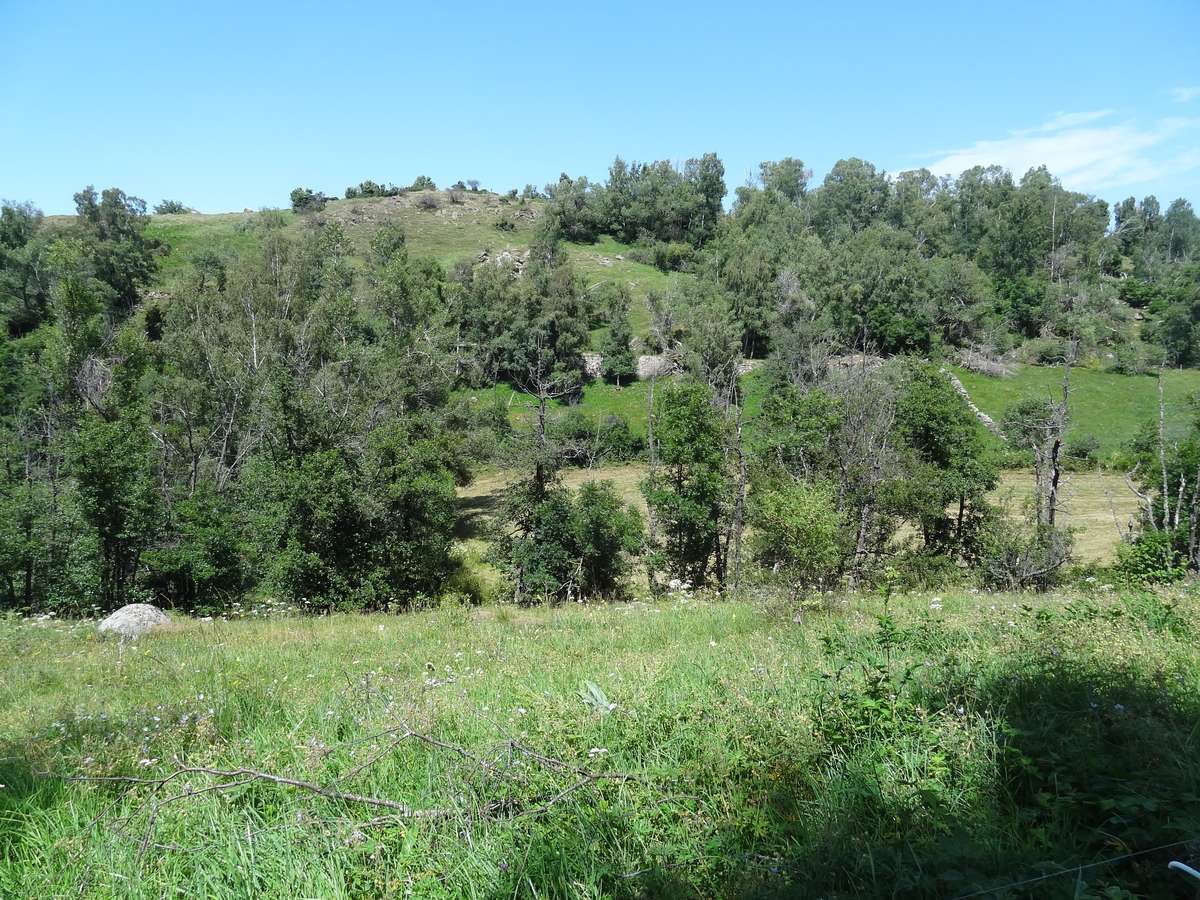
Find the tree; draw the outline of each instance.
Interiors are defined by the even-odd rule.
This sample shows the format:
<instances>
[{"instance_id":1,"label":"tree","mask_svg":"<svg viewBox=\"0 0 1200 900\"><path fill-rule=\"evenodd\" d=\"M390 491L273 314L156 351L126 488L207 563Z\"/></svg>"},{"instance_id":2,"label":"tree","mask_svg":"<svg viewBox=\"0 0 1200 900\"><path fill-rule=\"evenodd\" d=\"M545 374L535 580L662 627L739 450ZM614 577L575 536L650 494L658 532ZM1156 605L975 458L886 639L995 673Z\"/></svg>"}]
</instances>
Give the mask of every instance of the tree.
<instances>
[{"instance_id":1,"label":"tree","mask_svg":"<svg viewBox=\"0 0 1200 900\"><path fill-rule=\"evenodd\" d=\"M621 501L611 482L588 482L576 494L557 486L539 496L530 493L530 484L519 485L504 501L509 530L502 536L500 554L505 569L513 583L515 598L521 602L556 602L615 596L630 567L629 558L641 546L642 524L640 515Z\"/></svg>"},{"instance_id":2,"label":"tree","mask_svg":"<svg viewBox=\"0 0 1200 900\"><path fill-rule=\"evenodd\" d=\"M845 226L852 232L858 232L868 227L884 214L889 196L889 189L885 174L877 171L872 164L857 158L838 160L827 175L814 199L816 204L816 221L821 232L828 238L840 226Z\"/></svg>"},{"instance_id":3,"label":"tree","mask_svg":"<svg viewBox=\"0 0 1200 900\"><path fill-rule=\"evenodd\" d=\"M754 554L760 563L784 575L794 593L801 590L827 587L835 581L848 559L850 531L843 513L838 509L836 495L832 486L824 482L788 481L759 490L753 498L752 513Z\"/></svg>"},{"instance_id":4,"label":"tree","mask_svg":"<svg viewBox=\"0 0 1200 900\"><path fill-rule=\"evenodd\" d=\"M632 348L633 337L629 317L631 298L627 287L620 283L610 293L608 304L608 332L600 350L603 357L602 374L605 380L620 386L623 382L628 383L636 379L638 374L637 361Z\"/></svg>"},{"instance_id":5,"label":"tree","mask_svg":"<svg viewBox=\"0 0 1200 900\"><path fill-rule=\"evenodd\" d=\"M759 179L764 190L775 192L793 205L801 202L807 190L808 181L812 174L810 170L806 169L802 161L791 157L786 157L779 161L763 161L759 167Z\"/></svg>"},{"instance_id":6,"label":"tree","mask_svg":"<svg viewBox=\"0 0 1200 900\"><path fill-rule=\"evenodd\" d=\"M78 485L81 507L85 519L93 530L98 548L101 599L106 608L114 608L126 603L138 573L141 554L150 546L158 528L160 510L146 425L136 411L128 411L112 422L94 413L84 415L71 442L69 459L70 469Z\"/></svg>"},{"instance_id":7,"label":"tree","mask_svg":"<svg viewBox=\"0 0 1200 900\"><path fill-rule=\"evenodd\" d=\"M900 374L901 384L896 403L896 435L912 456L900 491L907 515L919 526L926 548L936 551L957 551L969 558L974 555L976 533L990 512L985 495L997 485L998 471L985 447L983 433L963 398L956 392L948 377L930 363L905 361Z\"/></svg>"},{"instance_id":8,"label":"tree","mask_svg":"<svg viewBox=\"0 0 1200 900\"><path fill-rule=\"evenodd\" d=\"M291 206L294 212L305 213L323 210L328 198L323 194L304 187L297 187L290 193Z\"/></svg>"},{"instance_id":9,"label":"tree","mask_svg":"<svg viewBox=\"0 0 1200 900\"><path fill-rule=\"evenodd\" d=\"M93 187L89 186L74 196L78 217L78 230L96 278L111 288L115 307L119 313L128 312L137 302L139 291L149 283L157 269L157 258L165 249L158 240L146 237L144 230L149 221L144 200L128 196L117 188L108 188L98 197Z\"/></svg>"},{"instance_id":10,"label":"tree","mask_svg":"<svg viewBox=\"0 0 1200 900\"><path fill-rule=\"evenodd\" d=\"M725 540L735 499L735 484L727 458L728 422L715 405L712 390L704 384L690 382L669 385L659 396L653 411L658 466L644 480L641 488L662 535L662 544L653 551L661 556L669 574L699 588L712 580L720 587L725 581L728 547Z\"/></svg>"},{"instance_id":11,"label":"tree","mask_svg":"<svg viewBox=\"0 0 1200 900\"><path fill-rule=\"evenodd\" d=\"M154 206L154 212L157 215L182 214L192 212L186 205L179 201L175 200L164 199Z\"/></svg>"},{"instance_id":12,"label":"tree","mask_svg":"<svg viewBox=\"0 0 1200 900\"><path fill-rule=\"evenodd\" d=\"M933 339L933 316L929 296L927 263L920 257L913 236L879 223L857 232L835 246L832 259L833 277L829 297L829 313L844 345L875 348L884 353L928 351Z\"/></svg>"},{"instance_id":13,"label":"tree","mask_svg":"<svg viewBox=\"0 0 1200 900\"><path fill-rule=\"evenodd\" d=\"M47 315L51 292L50 247L53 239L43 226L44 218L41 212L31 204L3 203L0 207L0 328L9 335L15 337L28 333L38 326Z\"/></svg>"}]
</instances>

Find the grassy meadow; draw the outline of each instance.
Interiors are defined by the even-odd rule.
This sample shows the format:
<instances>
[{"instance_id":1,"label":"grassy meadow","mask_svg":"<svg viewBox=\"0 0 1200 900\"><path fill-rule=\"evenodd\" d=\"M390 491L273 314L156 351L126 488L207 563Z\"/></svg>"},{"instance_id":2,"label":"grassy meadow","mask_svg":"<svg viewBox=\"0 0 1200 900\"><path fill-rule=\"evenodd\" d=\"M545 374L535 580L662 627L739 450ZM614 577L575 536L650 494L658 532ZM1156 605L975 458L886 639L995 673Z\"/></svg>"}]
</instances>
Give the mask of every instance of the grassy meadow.
<instances>
[{"instance_id":1,"label":"grassy meadow","mask_svg":"<svg viewBox=\"0 0 1200 900\"><path fill-rule=\"evenodd\" d=\"M1165 598L1098 587L1093 595L1006 596L975 593L841 598L799 609L672 595L658 602L553 609L449 608L403 616L290 617L255 608L236 621L184 621L177 630L124 645L98 638L91 623L6 620L0 624L0 895L58 897L947 897L1058 872L1032 892L998 892L994 896L1096 897L1185 896L1164 863L1196 852L1185 845L1077 872L1073 867L1200 835L1200 786L1195 724L1200 718L1200 605L1190 593Z\"/></svg>"},{"instance_id":2,"label":"grassy meadow","mask_svg":"<svg viewBox=\"0 0 1200 900\"><path fill-rule=\"evenodd\" d=\"M1097 439L1101 459L1121 450L1148 423L1158 422L1158 388L1156 375L1123 375L1083 367L1072 369L1070 401L1072 424L1068 431L1068 439L1086 434ZM1010 404L1025 397L1061 399L1062 371L1054 367L1021 365L1012 377L994 378L959 368L954 370L980 409L999 421ZM1163 371L1163 396L1171 431L1179 431L1195 417L1185 402L1200 389L1200 369Z\"/></svg>"}]
</instances>

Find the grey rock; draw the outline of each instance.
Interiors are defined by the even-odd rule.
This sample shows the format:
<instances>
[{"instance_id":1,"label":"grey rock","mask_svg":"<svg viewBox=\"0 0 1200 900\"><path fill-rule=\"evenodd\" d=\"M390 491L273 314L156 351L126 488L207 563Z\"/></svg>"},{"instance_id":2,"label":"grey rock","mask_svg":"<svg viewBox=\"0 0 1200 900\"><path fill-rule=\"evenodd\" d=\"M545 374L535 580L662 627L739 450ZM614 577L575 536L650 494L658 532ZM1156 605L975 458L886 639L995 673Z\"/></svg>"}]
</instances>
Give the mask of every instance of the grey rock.
<instances>
[{"instance_id":1,"label":"grey rock","mask_svg":"<svg viewBox=\"0 0 1200 900\"><path fill-rule=\"evenodd\" d=\"M171 619L155 606L148 604L129 604L112 613L98 624L98 631L102 634L113 634L124 639L135 639L156 629L171 625Z\"/></svg>"}]
</instances>

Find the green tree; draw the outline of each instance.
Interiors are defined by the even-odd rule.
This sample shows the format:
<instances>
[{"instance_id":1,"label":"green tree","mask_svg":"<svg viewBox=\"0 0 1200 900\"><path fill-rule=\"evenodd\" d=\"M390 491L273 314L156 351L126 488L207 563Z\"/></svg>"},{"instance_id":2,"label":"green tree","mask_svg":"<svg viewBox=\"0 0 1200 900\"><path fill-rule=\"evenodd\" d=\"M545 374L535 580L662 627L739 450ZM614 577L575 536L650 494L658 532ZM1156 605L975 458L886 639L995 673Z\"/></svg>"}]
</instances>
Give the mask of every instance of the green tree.
<instances>
[{"instance_id":1,"label":"green tree","mask_svg":"<svg viewBox=\"0 0 1200 900\"><path fill-rule=\"evenodd\" d=\"M139 198L129 196L117 188L108 188L98 197L93 187L89 186L74 196L78 219L78 232L87 249L95 277L112 288L114 304L119 312L127 312L136 304L140 290L150 283L157 269L157 257L166 250L160 241L145 236L145 228L149 221L145 202Z\"/></svg>"},{"instance_id":2,"label":"green tree","mask_svg":"<svg viewBox=\"0 0 1200 900\"><path fill-rule=\"evenodd\" d=\"M641 546L642 524L640 515L621 501L611 482L588 482L576 493L557 486L539 495L532 493L528 482L511 491L505 500L504 519L509 525L500 542L500 559L514 586L515 597L522 602L556 602L615 596L630 568L630 558Z\"/></svg>"},{"instance_id":3,"label":"green tree","mask_svg":"<svg viewBox=\"0 0 1200 900\"><path fill-rule=\"evenodd\" d=\"M290 194L291 207L294 212L301 213L320 211L325 207L327 199L322 193L313 191L305 187L296 187Z\"/></svg>"},{"instance_id":4,"label":"green tree","mask_svg":"<svg viewBox=\"0 0 1200 900\"><path fill-rule=\"evenodd\" d=\"M838 509L836 494L832 486L824 482L786 481L755 492L752 505L753 551L760 563L782 573L793 591L827 587L835 581L849 557L851 533L843 513Z\"/></svg>"},{"instance_id":5,"label":"green tree","mask_svg":"<svg viewBox=\"0 0 1200 900\"><path fill-rule=\"evenodd\" d=\"M637 361L632 346L633 336L629 316L630 307L632 300L627 287L620 283L610 293L608 301L608 332L600 349L603 358L602 367L602 374L605 380L618 385L631 382L637 378Z\"/></svg>"},{"instance_id":6,"label":"green tree","mask_svg":"<svg viewBox=\"0 0 1200 900\"><path fill-rule=\"evenodd\" d=\"M160 508L148 427L136 410L128 410L112 422L94 413L86 414L78 424L70 446L70 470L78 485L81 510L95 537L99 553L101 599L106 608L114 608L128 601L138 573L141 554L151 545L160 525Z\"/></svg>"},{"instance_id":7,"label":"green tree","mask_svg":"<svg viewBox=\"0 0 1200 900\"><path fill-rule=\"evenodd\" d=\"M725 581L728 549L727 538L735 496L735 484L728 462L729 423L715 405L711 388L699 383L672 384L656 398L653 414L658 465L643 482L642 489L663 540L656 550L662 557L668 573L699 588L712 580L719 586Z\"/></svg>"}]
</instances>

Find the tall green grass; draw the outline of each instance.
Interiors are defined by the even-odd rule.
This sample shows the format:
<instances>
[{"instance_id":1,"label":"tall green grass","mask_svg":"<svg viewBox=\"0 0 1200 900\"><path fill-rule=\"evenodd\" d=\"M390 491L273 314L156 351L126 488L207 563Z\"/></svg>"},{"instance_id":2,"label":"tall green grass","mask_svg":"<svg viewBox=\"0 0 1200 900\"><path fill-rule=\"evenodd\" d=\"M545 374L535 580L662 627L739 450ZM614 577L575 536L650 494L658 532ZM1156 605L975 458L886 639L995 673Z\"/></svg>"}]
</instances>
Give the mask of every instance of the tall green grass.
<instances>
[{"instance_id":1,"label":"tall green grass","mask_svg":"<svg viewBox=\"0 0 1200 900\"><path fill-rule=\"evenodd\" d=\"M1076 873L1072 867L1200 835L1200 767L1195 765L1200 686L1197 599L1099 591L1092 595L1025 597L979 594L833 599L802 610L674 596L662 602L558 609L456 608L409 615L186 622L180 630L123 646L96 638L91 624L7 621L0 625L0 894L5 896L204 897L946 897L1070 868L1038 886L1038 897L1163 896L1181 888L1160 853ZM456 810L449 822L393 818L367 825L383 811L267 783L181 797L150 812L148 788L70 776L158 777L182 764L256 768L405 803ZM410 741L389 748L379 732L402 722L504 769L514 777L502 785L444 748ZM512 748L516 745L595 773L621 773L553 799L576 779ZM613 708L584 702L590 681ZM210 781L191 775L175 784L198 791Z\"/></svg>"}]
</instances>

